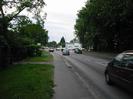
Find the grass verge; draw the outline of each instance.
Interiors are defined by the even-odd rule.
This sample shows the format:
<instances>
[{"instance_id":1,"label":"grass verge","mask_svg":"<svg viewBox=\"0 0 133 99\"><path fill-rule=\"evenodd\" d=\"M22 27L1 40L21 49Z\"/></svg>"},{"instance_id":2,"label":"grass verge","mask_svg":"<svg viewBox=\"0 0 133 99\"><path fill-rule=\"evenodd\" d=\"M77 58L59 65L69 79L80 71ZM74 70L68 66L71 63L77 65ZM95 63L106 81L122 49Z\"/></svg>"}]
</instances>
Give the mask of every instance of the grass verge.
<instances>
[{"instance_id":1,"label":"grass verge","mask_svg":"<svg viewBox=\"0 0 133 99\"><path fill-rule=\"evenodd\" d=\"M30 58L30 57L24 60L24 61L29 62L45 62L52 61L53 60L53 56L48 52L47 51L43 51L41 56L39 57L34 57Z\"/></svg>"},{"instance_id":2,"label":"grass verge","mask_svg":"<svg viewBox=\"0 0 133 99\"><path fill-rule=\"evenodd\" d=\"M53 67L52 65L40 64L17 64L7 69L0 71L0 99L51 99L53 92Z\"/></svg>"}]
</instances>

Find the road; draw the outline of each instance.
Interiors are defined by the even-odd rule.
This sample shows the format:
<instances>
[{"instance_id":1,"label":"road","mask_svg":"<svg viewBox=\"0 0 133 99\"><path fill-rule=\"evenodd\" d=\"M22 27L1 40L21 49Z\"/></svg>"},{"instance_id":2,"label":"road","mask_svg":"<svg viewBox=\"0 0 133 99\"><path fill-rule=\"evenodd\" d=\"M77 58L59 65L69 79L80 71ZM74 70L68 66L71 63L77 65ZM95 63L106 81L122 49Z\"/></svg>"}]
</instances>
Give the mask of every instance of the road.
<instances>
[{"instance_id":1,"label":"road","mask_svg":"<svg viewBox=\"0 0 133 99\"><path fill-rule=\"evenodd\" d=\"M58 60L60 60L60 62L59 61L56 63L57 66L57 63L58 63L59 66L62 63L66 64L64 66L67 67L68 69L66 69L66 71L69 70L69 75L70 77L74 77L77 80L73 81L73 84L71 83L71 79L69 80L68 79L64 79L64 81L62 81L66 83L65 86L67 86L68 87L68 93L70 89L71 94L67 95L70 96L69 98L64 98L67 97L67 96L64 96L64 97L62 96L63 98L60 98L60 99L132 99L133 96L132 96L123 89L115 85L112 86L110 86L106 84L105 79L104 79L104 70L105 70L105 68L108 62L110 61L105 59L101 59L96 57L92 57L93 56L83 55L83 54L75 54L75 53L71 52L71 55L70 56L62 56L61 52L57 51L53 53L54 56L56 60L58 58ZM78 97L78 98L75 98L74 94L75 94L74 91L71 91L71 88L73 88L73 89L75 88L77 92L77 94L81 94L81 96L83 97L83 95L85 95L85 97L84 98L80 98ZM77 87L77 89L76 89L76 86L73 88L73 85L76 85L81 87ZM59 81L59 79L57 80L57 83L60 83L58 82ZM59 92L62 92L63 95L63 90ZM82 90L85 90L81 92L81 88ZM71 95L74 97L70 98L71 97ZM62 67L58 67L58 69ZM62 84L62 88L64 85ZM70 84L70 85L67 85L67 84ZM57 88L58 89L58 87Z\"/></svg>"}]
</instances>

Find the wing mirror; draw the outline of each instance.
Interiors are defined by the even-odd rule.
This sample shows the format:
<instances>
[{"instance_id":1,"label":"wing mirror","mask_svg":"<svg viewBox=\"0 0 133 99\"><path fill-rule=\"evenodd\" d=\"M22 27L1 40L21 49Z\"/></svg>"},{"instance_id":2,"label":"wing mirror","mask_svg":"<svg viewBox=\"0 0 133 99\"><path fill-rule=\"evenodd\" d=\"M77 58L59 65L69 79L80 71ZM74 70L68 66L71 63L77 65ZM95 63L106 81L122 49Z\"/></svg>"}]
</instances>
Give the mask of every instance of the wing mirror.
<instances>
[{"instance_id":1,"label":"wing mirror","mask_svg":"<svg viewBox=\"0 0 133 99\"><path fill-rule=\"evenodd\" d=\"M109 66L113 66L115 61L117 60L114 58L108 63Z\"/></svg>"},{"instance_id":2,"label":"wing mirror","mask_svg":"<svg viewBox=\"0 0 133 99\"><path fill-rule=\"evenodd\" d=\"M108 66L113 66L113 59L112 61L108 63Z\"/></svg>"}]
</instances>

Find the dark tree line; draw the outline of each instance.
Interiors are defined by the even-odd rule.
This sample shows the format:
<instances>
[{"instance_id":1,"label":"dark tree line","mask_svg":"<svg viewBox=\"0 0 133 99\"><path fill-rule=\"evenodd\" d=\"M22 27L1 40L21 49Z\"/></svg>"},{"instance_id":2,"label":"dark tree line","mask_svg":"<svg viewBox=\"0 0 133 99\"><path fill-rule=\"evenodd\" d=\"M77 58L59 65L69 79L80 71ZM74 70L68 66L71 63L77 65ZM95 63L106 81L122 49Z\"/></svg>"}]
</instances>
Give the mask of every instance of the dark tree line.
<instances>
[{"instance_id":1,"label":"dark tree line","mask_svg":"<svg viewBox=\"0 0 133 99\"><path fill-rule=\"evenodd\" d=\"M81 43L82 43L84 48L88 49L92 47L93 47L95 51L118 51L116 52L133 49L133 43L132 45L133 39L133 1L131 0L88 0L86 3L85 7L84 7L80 10L78 14L78 18L76 21L75 29L75 33L79 39Z\"/></svg>"},{"instance_id":2,"label":"dark tree line","mask_svg":"<svg viewBox=\"0 0 133 99\"><path fill-rule=\"evenodd\" d=\"M39 43L42 45L46 45L48 41L48 32L45 28L44 30L44 26L45 12L43 16L39 14L41 13L43 8L45 5L44 0L0 0L0 67L4 67L15 61L19 61L27 57L27 56L31 56L40 55L39 48L40 46L36 45ZM32 13L34 21L37 21L33 23L26 15L19 14L24 10L28 12Z\"/></svg>"}]
</instances>

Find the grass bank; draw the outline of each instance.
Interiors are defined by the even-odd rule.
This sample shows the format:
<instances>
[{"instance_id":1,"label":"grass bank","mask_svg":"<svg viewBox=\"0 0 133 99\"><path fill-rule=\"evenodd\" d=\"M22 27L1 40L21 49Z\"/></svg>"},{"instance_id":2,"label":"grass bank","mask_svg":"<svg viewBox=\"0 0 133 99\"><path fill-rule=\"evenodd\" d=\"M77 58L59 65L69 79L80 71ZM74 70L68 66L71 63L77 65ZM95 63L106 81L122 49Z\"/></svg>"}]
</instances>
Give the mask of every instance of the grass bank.
<instances>
[{"instance_id":1,"label":"grass bank","mask_svg":"<svg viewBox=\"0 0 133 99\"><path fill-rule=\"evenodd\" d=\"M39 57L31 57L33 58L29 57L23 61L30 62L48 62L53 60L53 56L48 52L47 51L43 51L41 56Z\"/></svg>"},{"instance_id":2,"label":"grass bank","mask_svg":"<svg viewBox=\"0 0 133 99\"><path fill-rule=\"evenodd\" d=\"M54 66L50 64L17 64L12 66L11 66L8 68L0 71L0 99L50 99L52 98L53 90L53 72ZM45 57L47 61L49 58L47 57L53 57L48 55L49 56ZM39 60L40 61L38 56L37 61ZM33 58L34 62L37 62L34 60ZM30 58L31 60L33 59L31 58ZM41 57L40 58L41 60ZM51 58L50 59L51 61Z\"/></svg>"}]
</instances>

